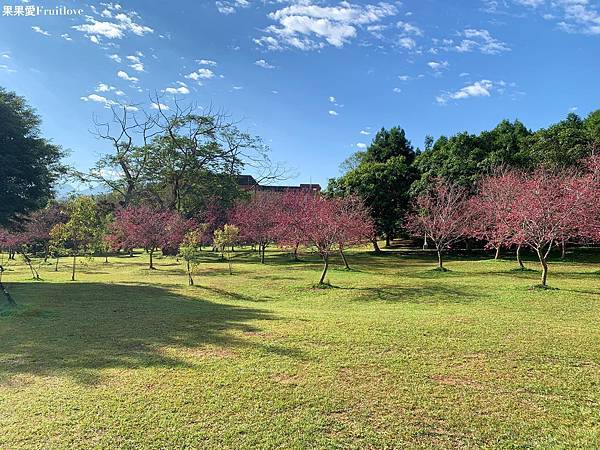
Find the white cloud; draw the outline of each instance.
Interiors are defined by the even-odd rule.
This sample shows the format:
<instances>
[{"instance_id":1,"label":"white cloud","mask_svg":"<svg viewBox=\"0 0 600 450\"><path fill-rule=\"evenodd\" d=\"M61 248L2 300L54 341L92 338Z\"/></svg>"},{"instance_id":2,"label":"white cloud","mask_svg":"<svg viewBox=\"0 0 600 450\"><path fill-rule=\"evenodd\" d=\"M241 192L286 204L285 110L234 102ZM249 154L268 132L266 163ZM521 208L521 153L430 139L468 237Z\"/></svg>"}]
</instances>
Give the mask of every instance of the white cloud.
<instances>
[{"instance_id":1,"label":"white cloud","mask_svg":"<svg viewBox=\"0 0 600 450\"><path fill-rule=\"evenodd\" d=\"M95 102L103 104L106 107L117 105L118 103L112 100L110 100L105 97L101 96L97 94L89 94L91 95L81 97L80 99L86 102Z\"/></svg>"},{"instance_id":2,"label":"white cloud","mask_svg":"<svg viewBox=\"0 0 600 450\"><path fill-rule=\"evenodd\" d=\"M190 91L188 87L184 83L177 87L170 87L165 89L164 91L169 94L178 95L176 94L186 95L190 93Z\"/></svg>"},{"instance_id":3,"label":"white cloud","mask_svg":"<svg viewBox=\"0 0 600 450\"><path fill-rule=\"evenodd\" d=\"M559 29L571 33L576 33L592 35L600 35L600 14L599 10L600 5L597 1L591 0L511 0L511 2L492 0L484 0L486 4L486 11L493 13L506 12L510 7L514 5L527 8L540 15L546 20L556 21Z\"/></svg>"},{"instance_id":4,"label":"white cloud","mask_svg":"<svg viewBox=\"0 0 600 450\"><path fill-rule=\"evenodd\" d=\"M453 92L445 92L436 97L436 101L441 104L445 104L450 100L458 100L473 97L489 97L494 89L494 84L492 81L484 79L473 83Z\"/></svg>"},{"instance_id":5,"label":"white cloud","mask_svg":"<svg viewBox=\"0 0 600 450\"><path fill-rule=\"evenodd\" d=\"M95 91L98 92L109 92L115 90L116 88L107 84L103 83L99 83L96 88Z\"/></svg>"},{"instance_id":6,"label":"white cloud","mask_svg":"<svg viewBox=\"0 0 600 450\"><path fill-rule=\"evenodd\" d=\"M427 64L432 70L437 71L443 70L448 68L449 64L447 61L435 62L437 61L432 61L427 63Z\"/></svg>"},{"instance_id":7,"label":"white cloud","mask_svg":"<svg viewBox=\"0 0 600 450\"><path fill-rule=\"evenodd\" d=\"M273 69L276 67L273 65L269 64L266 60L262 59L255 61L255 63L254 64L262 68L267 69Z\"/></svg>"},{"instance_id":8,"label":"white cloud","mask_svg":"<svg viewBox=\"0 0 600 450\"><path fill-rule=\"evenodd\" d=\"M400 88L396 87L391 90L395 93L400 93L403 91Z\"/></svg>"},{"instance_id":9,"label":"white cloud","mask_svg":"<svg viewBox=\"0 0 600 450\"><path fill-rule=\"evenodd\" d=\"M342 1L335 6L322 6L313 4L311 0L300 1L270 13L268 17L277 23L266 28L264 36L254 39L255 43L270 50L278 50L289 47L305 50L319 49L329 45L337 47L342 47L356 37L358 27L375 24L385 18L397 14L397 8L392 4L382 2L376 5L369 4L364 6L352 4L346 1Z\"/></svg>"},{"instance_id":10,"label":"white cloud","mask_svg":"<svg viewBox=\"0 0 600 450\"><path fill-rule=\"evenodd\" d=\"M416 46L416 41L413 39L409 37L402 37L398 39L398 45L403 48L410 50L413 50Z\"/></svg>"},{"instance_id":11,"label":"white cloud","mask_svg":"<svg viewBox=\"0 0 600 450\"><path fill-rule=\"evenodd\" d=\"M130 62L129 67L130 67L134 70L140 72L144 72L144 65L141 61L138 55L130 55L125 58Z\"/></svg>"},{"instance_id":12,"label":"white cloud","mask_svg":"<svg viewBox=\"0 0 600 450\"><path fill-rule=\"evenodd\" d=\"M132 17L138 18L139 16L136 12L127 13L121 12L121 8L119 4L113 5L109 8L112 11L110 16L101 13L101 17L113 19L111 21L105 20L97 20L90 16L86 16L86 23L70 27L87 35L94 43L100 43L100 37L108 39L122 39L128 32L140 36L155 32L152 28L139 24L132 19Z\"/></svg>"},{"instance_id":13,"label":"white cloud","mask_svg":"<svg viewBox=\"0 0 600 450\"><path fill-rule=\"evenodd\" d=\"M35 32L41 34L45 36L51 36L51 34L38 26L32 26L31 29Z\"/></svg>"},{"instance_id":14,"label":"white cloud","mask_svg":"<svg viewBox=\"0 0 600 450\"><path fill-rule=\"evenodd\" d=\"M117 72L117 76L120 78L133 83L136 83L140 80L137 78L129 75L124 71L121 70Z\"/></svg>"},{"instance_id":15,"label":"white cloud","mask_svg":"<svg viewBox=\"0 0 600 450\"><path fill-rule=\"evenodd\" d=\"M422 36L423 32L419 27L409 23L401 21L400 21L395 25L400 29L401 29L403 33L409 35Z\"/></svg>"},{"instance_id":16,"label":"white cloud","mask_svg":"<svg viewBox=\"0 0 600 450\"><path fill-rule=\"evenodd\" d=\"M199 65L216 66L217 64L218 63L212 60L202 59L201 60L197 60L197 62Z\"/></svg>"},{"instance_id":17,"label":"white cloud","mask_svg":"<svg viewBox=\"0 0 600 450\"><path fill-rule=\"evenodd\" d=\"M227 15L235 13L239 8L244 8L249 6L250 2L247 0L220 0L215 2L218 11L223 14Z\"/></svg>"},{"instance_id":18,"label":"white cloud","mask_svg":"<svg viewBox=\"0 0 600 450\"><path fill-rule=\"evenodd\" d=\"M336 98L334 96L330 96L329 99L330 102L335 104L336 102Z\"/></svg>"},{"instance_id":19,"label":"white cloud","mask_svg":"<svg viewBox=\"0 0 600 450\"><path fill-rule=\"evenodd\" d=\"M408 81L412 78L410 76L406 75L399 75L398 78L402 81Z\"/></svg>"},{"instance_id":20,"label":"white cloud","mask_svg":"<svg viewBox=\"0 0 600 450\"><path fill-rule=\"evenodd\" d=\"M360 142L356 144L356 147L362 150L366 149L367 148L367 144Z\"/></svg>"},{"instance_id":21,"label":"white cloud","mask_svg":"<svg viewBox=\"0 0 600 450\"><path fill-rule=\"evenodd\" d=\"M72 39L69 35L69 34L64 33L66 34L61 34L61 37L67 41L72 41Z\"/></svg>"},{"instance_id":22,"label":"white cloud","mask_svg":"<svg viewBox=\"0 0 600 450\"><path fill-rule=\"evenodd\" d=\"M592 4L587 0L557 0L552 4L562 9L562 19L558 24L561 29L570 33L580 33L594 35L600 34L600 14L597 9L599 4Z\"/></svg>"},{"instance_id":23,"label":"white cloud","mask_svg":"<svg viewBox=\"0 0 600 450\"><path fill-rule=\"evenodd\" d=\"M339 114L339 113L333 110L329 110L328 113L329 115L334 116L338 116Z\"/></svg>"},{"instance_id":24,"label":"white cloud","mask_svg":"<svg viewBox=\"0 0 600 450\"><path fill-rule=\"evenodd\" d=\"M511 51L507 44L491 36L488 30L482 29L465 29L462 35L465 38L455 45L454 49L459 52L466 52L479 51L485 54L498 54L507 51Z\"/></svg>"},{"instance_id":25,"label":"white cloud","mask_svg":"<svg viewBox=\"0 0 600 450\"><path fill-rule=\"evenodd\" d=\"M121 63L122 61L121 57L119 55L115 54L110 54L112 55L108 55L108 58L118 63Z\"/></svg>"},{"instance_id":26,"label":"white cloud","mask_svg":"<svg viewBox=\"0 0 600 450\"><path fill-rule=\"evenodd\" d=\"M167 111L171 109L166 105L162 103L159 102L159 103L154 102L150 104L152 109Z\"/></svg>"},{"instance_id":27,"label":"white cloud","mask_svg":"<svg viewBox=\"0 0 600 450\"><path fill-rule=\"evenodd\" d=\"M243 90L243 86L232 86L232 88L234 91L238 91Z\"/></svg>"},{"instance_id":28,"label":"white cloud","mask_svg":"<svg viewBox=\"0 0 600 450\"><path fill-rule=\"evenodd\" d=\"M361 130L359 133L359 134L363 135L367 136L365 135L369 135L371 134L370 131L365 130Z\"/></svg>"},{"instance_id":29,"label":"white cloud","mask_svg":"<svg viewBox=\"0 0 600 450\"><path fill-rule=\"evenodd\" d=\"M215 75L213 71L209 69L205 68L201 68L196 71L191 73L187 75L185 75L185 78L190 79L197 81L200 79L210 79L214 77Z\"/></svg>"},{"instance_id":30,"label":"white cloud","mask_svg":"<svg viewBox=\"0 0 600 450\"><path fill-rule=\"evenodd\" d=\"M0 64L0 71L8 73L14 73L17 71L13 69L12 68L5 64Z\"/></svg>"}]
</instances>

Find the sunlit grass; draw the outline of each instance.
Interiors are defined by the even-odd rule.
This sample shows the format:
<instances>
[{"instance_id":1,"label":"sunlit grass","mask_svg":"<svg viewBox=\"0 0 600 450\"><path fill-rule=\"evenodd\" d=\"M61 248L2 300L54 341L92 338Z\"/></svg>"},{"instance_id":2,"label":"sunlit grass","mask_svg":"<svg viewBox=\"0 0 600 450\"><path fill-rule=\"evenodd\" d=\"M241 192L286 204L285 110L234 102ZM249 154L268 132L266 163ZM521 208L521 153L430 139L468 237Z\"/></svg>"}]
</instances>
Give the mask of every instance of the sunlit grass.
<instances>
[{"instance_id":1,"label":"sunlit grass","mask_svg":"<svg viewBox=\"0 0 600 450\"><path fill-rule=\"evenodd\" d=\"M553 290L532 289L540 280L534 260L526 262L531 271L515 271L516 261L447 258L448 273L435 272L435 257L416 252L390 252L378 257L365 250L350 254L350 272L334 259L328 278L330 289L315 289L321 267L318 257L306 254L296 263L284 252L271 251L264 266L251 251L237 251L233 260L234 275L229 275L227 264L209 252L195 275L196 286L188 287L184 266L173 258L157 258L157 270L148 270L146 254L82 261L76 282L70 282L69 261L64 259L55 273L53 261L40 265L41 282L34 282L22 262L7 264L3 278L19 307L1 310L0 336L0 448L178 447L281 448L320 447L531 447L592 448L600 446L600 296L599 257L594 254L551 263L549 283Z\"/></svg>"}]
</instances>

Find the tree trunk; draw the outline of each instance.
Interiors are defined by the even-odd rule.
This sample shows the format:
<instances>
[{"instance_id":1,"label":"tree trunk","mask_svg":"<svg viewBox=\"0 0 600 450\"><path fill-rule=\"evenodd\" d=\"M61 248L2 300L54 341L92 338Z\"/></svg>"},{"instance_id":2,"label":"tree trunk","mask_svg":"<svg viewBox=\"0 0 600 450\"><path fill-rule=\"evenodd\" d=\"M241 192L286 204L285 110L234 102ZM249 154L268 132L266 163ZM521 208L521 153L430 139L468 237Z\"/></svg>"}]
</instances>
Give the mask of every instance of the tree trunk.
<instances>
[{"instance_id":1,"label":"tree trunk","mask_svg":"<svg viewBox=\"0 0 600 450\"><path fill-rule=\"evenodd\" d=\"M563 240L561 243L561 259L565 259L566 255L566 242Z\"/></svg>"},{"instance_id":2,"label":"tree trunk","mask_svg":"<svg viewBox=\"0 0 600 450\"><path fill-rule=\"evenodd\" d=\"M496 249L495 255L494 259L497 260L499 260L500 254L500 246L497 246Z\"/></svg>"},{"instance_id":3,"label":"tree trunk","mask_svg":"<svg viewBox=\"0 0 600 450\"><path fill-rule=\"evenodd\" d=\"M544 288L547 284L548 267L546 259L546 257L543 253L542 250L538 249L537 252L540 263L542 267L541 284Z\"/></svg>"},{"instance_id":4,"label":"tree trunk","mask_svg":"<svg viewBox=\"0 0 600 450\"><path fill-rule=\"evenodd\" d=\"M149 255L150 255L149 258L150 258L149 269L154 270L152 269L156 269L155 268L153 264L153 256L154 250L150 250Z\"/></svg>"},{"instance_id":5,"label":"tree trunk","mask_svg":"<svg viewBox=\"0 0 600 450\"><path fill-rule=\"evenodd\" d=\"M76 255L73 255L72 270L72 274L71 281L75 281L76 262Z\"/></svg>"},{"instance_id":6,"label":"tree trunk","mask_svg":"<svg viewBox=\"0 0 600 450\"><path fill-rule=\"evenodd\" d=\"M33 267L31 259L24 253L22 253L24 259L30 270L32 275L32 279L37 280L39 280L39 274Z\"/></svg>"},{"instance_id":7,"label":"tree trunk","mask_svg":"<svg viewBox=\"0 0 600 450\"><path fill-rule=\"evenodd\" d=\"M521 249L522 247L520 243L517 247L516 254L517 262L518 262L520 267L522 270L526 268L525 267L523 261L521 257Z\"/></svg>"},{"instance_id":8,"label":"tree trunk","mask_svg":"<svg viewBox=\"0 0 600 450\"><path fill-rule=\"evenodd\" d=\"M466 238L465 244L465 248L467 252L471 252L472 250L472 244L473 244L471 239L470 238Z\"/></svg>"},{"instance_id":9,"label":"tree trunk","mask_svg":"<svg viewBox=\"0 0 600 450\"><path fill-rule=\"evenodd\" d=\"M323 259L324 265L322 273L320 278L319 285L323 285L328 268L328 256L325 256L324 254Z\"/></svg>"},{"instance_id":10,"label":"tree trunk","mask_svg":"<svg viewBox=\"0 0 600 450\"><path fill-rule=\"evenodd\" d=\"M55 270L53 271L58 272L59 258L60 257L56 257L56 259Z\"/></svg>"},{"instance_id":11,"label":"tree trunk","mask_svg":"<svg viewBox=\"0 0 600 450\"><path fill-rule=\"evenodd\" d=\"M265 262L265 251L266 245L264 244L260 244L259 247L260 258L261 264L264 264Z\"/></svg>"},{"instance_id":12,"label":"tree trunk","mask_svg":"<svg viewBox=\"0 0 600 450\"><path fill-rule=\"evenodd\" d=\"M424 236L423 246L423 250L427 250L428 248L427 233L425 233Z\"/></svg>"},{"instance_id":13,"label":"tree trunk","mask_svg":"<svg viewBox=\"0 0 600 450\"><path fill-rule=\"evenodd\" d=\"M444 269L443 265L443 261L441 249L439 248L437 248L438 263L438 267L441 271L442 270Z\"/></svg>"},{"instance_id":14,"label":"tree trunk","mask_svg":"<svg viewBox=\"0 0 600 450\"><path fill-rule=\"evenodd\" d=\"M293 252L293 260L295 261L299 261L298 254L299 243L296 243Z\"/></svg>"},{"instance_id":15,"label":"tree trunk","mask_svg":"<svg viewBox=\"0 0 600 450\"><path fill-rule=\"evenodd\" d=\"M109 261L108 260L108 254L105 254L105 263L106 265Z\"/></svg>"},{"instance_id":16,"label":"tree trunk","mask_svg":"<svg viewBox=\"0 0 600 450\"><path fill-rule=\"evenodd\" d=\"M373 239L372 242L374 249L375 253L381 253L381 250L378 244L377 239Z\"/></svg>"},{"instance_id":17,"label":"tree trunk","mask_svg":"<svg viewBox=\"0 0 600 450\"><path fill-rule=\"evenodd\" d=\"M342 247L340 247L339 251L345 267L345 269L349 270L351 269L347 261L347 259L343 251Z\"/></svg>"},{"instance_id":18,"label":"tree trunk","mask_svg":"<svg viewBox=\"0 0 600 450\"><path fill-rule=\"evenodd\" d=\"M16 306L16 302L15 301L0 280L0 290L4 295L6 299L10 306Z\"/></svg>"},{"instance_id":19,"label":"tree trunk","mask_svg":"<svg viewBox=\"0 0 600 450\"><path fill-rule=\"evenodd\" d=\"M192 276L191 269L189 261L187 263L188 280L188 284L189 286L193 286L194 285L194 281Z\"/></svg>"},{"instance_id":20,"label":"tree trunk","mask_svg":"<svg viewBox=\"0 0 600 450\"><path fill-rule=\"evenodd\" d=\"M390 235L386 233L385 238L385 242L386 242L385 246L386 248L390 248L391 244L391 239Z\"/></svg>"}]
</instances>

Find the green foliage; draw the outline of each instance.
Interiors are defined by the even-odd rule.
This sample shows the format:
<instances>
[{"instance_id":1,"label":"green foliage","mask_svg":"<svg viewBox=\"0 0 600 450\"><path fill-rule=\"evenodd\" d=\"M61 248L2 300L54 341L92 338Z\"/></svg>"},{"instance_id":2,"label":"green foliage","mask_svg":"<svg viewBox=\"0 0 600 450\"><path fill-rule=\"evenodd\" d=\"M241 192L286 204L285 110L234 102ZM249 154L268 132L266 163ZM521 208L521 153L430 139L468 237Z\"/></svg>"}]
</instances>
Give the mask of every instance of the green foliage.
<instances>
[{"instance_id":1,"label":"green foliage","mask_svg":"<svg viewBox=\"0 0 600 450\"><path fill-rule=\"evenodd\" d=\"M520 121L511 122L504 120L491 131L485 131L478 135L466 133L460 133L449 138L442 136L416 158L415 167L420 176L412 188L412 193L416 194L428 188L431 181L437 178L441 178L470 189L474 187L475 183L485 174L498 167L522 168L530 164L527 152L527 139L532 135Z\"/></svg>"},{"instance_id":2,"label":"green foliage","mask_svg":"<svg viewBox=\"0 0 600 450\"><path fill-rule=\"evenodd\" d=\"M72 256L85 255L93 255L97 250L102 250L103 234L105 228L105 224L98 212L94 199L87 196L82 196L71 199L67 204L69 219L66 223L56 225L51 231L51 242L54 249L64 249L69 252Z\"/></svg>"},{"instance_id":3,"label":"green foliage","mask_svg":"<svg viewBox=\"0 0 600 450\"><path fill-rule=\"evenodd\" d=\"M544 165L550 168L563 168L576 166L584 158L591 155L593 147L600 142L599 111L590 114L586 120L582 120L577 114L570 113L566 119L551 126L535 133L530 141L532 165Z\"/></svg>"},{"instance_id":4,"label":"green foliage","mask_svg":"<svg viewBox=\"0 0 600 450\"><path fill-rule=\"evenodd\" d=\"M222 229L216 229L214 232L214 244L220 251L222 256L226 256L228 261L229 269L230 274L232 274L231 261L231 257L232 247L237 244L239 239L240 229L234 225L225 224Z\"/></svg>"},{"instance_id":5,"label":"green foliage","mask_svg":"<svg viewBox=\"0 0 600 450\"><path fill-rule=\"evenodd\" d=\"M357 195L363 199L366 205L370 210L378 232L389 238L393 237L398 231L401 223L401 219L407 210L409 199L409 190L415 176L411 165L415 157L415 153L410 143L406 138L404 130L398 127L394 127L388 131L383 129L378 132L371 144L365 152L357 152L346 163L347 172L341 177L337 179L330 179L328 187L328 194L336 196Z\"/></svg>"},{"instance_id":6,"label":"green foliage","mask_svg":"<svg viewBox=\"0 0 600 450\"><path fill-rule=\"evenodd\" d=\"M40 129L41 120L34 110L28 106L24 98L0 88L0 225L6 225L17 216L33 211L46 205L53 196L52 186L64 169L60 162L64 153L60 147L52 144L41 136Z\"/></svg>"},{"instance_id":7,"label":"green foliage","mask_svg":"<svg viewBox=\"0 0 600 450\"><path fill-rule=\"evenodd\" d=\"M206 227L195 229L187 232L183 241L179 248L179 254L186 264L189 285L194 285L193 274L194 269L200 264L203 253L202 250L202 240Z\"/></svg>"}]
</instances>

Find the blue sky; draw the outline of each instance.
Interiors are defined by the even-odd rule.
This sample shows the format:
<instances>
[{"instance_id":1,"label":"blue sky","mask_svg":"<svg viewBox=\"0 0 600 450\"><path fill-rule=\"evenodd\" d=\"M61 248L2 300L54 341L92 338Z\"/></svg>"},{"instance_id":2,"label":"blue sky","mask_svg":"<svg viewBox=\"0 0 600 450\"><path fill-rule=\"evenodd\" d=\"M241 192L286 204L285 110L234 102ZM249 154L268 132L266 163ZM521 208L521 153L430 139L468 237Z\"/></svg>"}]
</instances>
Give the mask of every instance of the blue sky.
<instances>
[{"instance_id":1,"label":"blue sky","mask_svg":"<svg viewBox=\"0 0 600 450\"><path fill-rule=\"evenodd\" d=\"M221 107L253 134L260 135L271 148L273 160L287 163L296 177L291 182L317 182L325 185L328 178L339 174L339 164L353 152L369 143L378 127L402 126L415 146L421 146L425 136L482 131L504 118L521 120L534 129L562 119L571 110L583 115L600 107L600 4L590 0L475 0L471 1L407 0L400 2L316 0L233 0L125 1L117 3L96 3L4 0L0 26L0 85L25 96L42 116L46 135L72 152L69 162L84 170L110 148L90 134L93 114L107 118L112 104L126 104L136 108L151 108L149 96L158 91L167 107L175 94L180 101ZM59 6L82 10L80 16L13 15L32 5L50 9Z\"/></svg>"}]
</instances>

